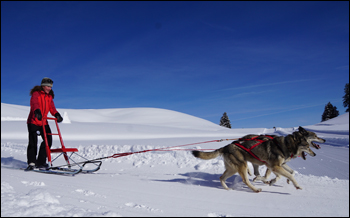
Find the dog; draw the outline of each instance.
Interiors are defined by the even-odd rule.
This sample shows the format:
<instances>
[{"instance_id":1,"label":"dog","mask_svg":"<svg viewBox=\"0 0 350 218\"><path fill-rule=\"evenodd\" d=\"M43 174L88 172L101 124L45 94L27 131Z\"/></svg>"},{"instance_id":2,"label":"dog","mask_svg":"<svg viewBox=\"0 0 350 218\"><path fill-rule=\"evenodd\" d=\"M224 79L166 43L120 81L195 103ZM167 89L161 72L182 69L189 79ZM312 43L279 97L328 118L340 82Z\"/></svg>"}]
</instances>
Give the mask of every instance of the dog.
<instances>
[{"instance_id":1,"label":"dog","mask_svg":"<svg viewBox=\"0 0 350 218\"><path fill-rule=\"evenodd\" d=\"M265 176L261 177L258 169L259 165L253 164L252 163L253 166L255 178L254 177L253 182L259 181L259 180L264 182L266 184L272 185L277 182L280 178L280 175L276 175L276 178L272 179L273 180L267 181L267 180L271 173L271 171L268 167L265 173ZM326 141L325 140L318 137L316 133L310 131L304 130L306 131L302 131L308 142L310 146L316 149L320 149L320 146L314 142L324 143ZM244 140L251 139L257 137L265 140L269 140L271 138L269 138L265 135L259 135L261 136L251 134L244 137L241 139L246 139ZM282 167L294 176L295 173L293 169L291 169L285 162L282 166ZM299 134L301 134L300 130L299 132L295 132L294 134L299 135L296 137L302 137L304 136ZM305 161L306 160L305 153L303 157ZM276 138L274 137L278 137L274 135L271 135L271 137ZM287 183L289 184L289 179L287 179Z\"/></svg>"},{"instance_id":2,"label":"dog","mask_svg":"<svg viewBox=\"0 0 350 218\"><path fill-rule=\"evenodd\" d=\"M250 140L239 140L225 146L212 152L191 151L195 157L206 160L212 159L222 155L224 160L225 171L220 178L220 182L224 189L229 190L225 182L231 176L238 172L245 184L255 192L260 192L263 190L257 188L251 184L248 178L248 173L251 174L249 170L247 162L260 166L260 165L264 165L278 177L283 176L292 181L296 189L302 189L295 179L291 171L294 171L284 163L299 156L301 156L305 161L305 152L311 156L317 156L309 147L317 147L317 145L312 142L315 141L321 143L325 143L325 140L318 137L315 133L308 131L301 127L299 127L298 131L292 133L286 136L273 136L273 139L261 139L260 144L256 146L256 141ZM253 148L249 151L248 151L251 147Z\"/></svg>"}]
</instances>

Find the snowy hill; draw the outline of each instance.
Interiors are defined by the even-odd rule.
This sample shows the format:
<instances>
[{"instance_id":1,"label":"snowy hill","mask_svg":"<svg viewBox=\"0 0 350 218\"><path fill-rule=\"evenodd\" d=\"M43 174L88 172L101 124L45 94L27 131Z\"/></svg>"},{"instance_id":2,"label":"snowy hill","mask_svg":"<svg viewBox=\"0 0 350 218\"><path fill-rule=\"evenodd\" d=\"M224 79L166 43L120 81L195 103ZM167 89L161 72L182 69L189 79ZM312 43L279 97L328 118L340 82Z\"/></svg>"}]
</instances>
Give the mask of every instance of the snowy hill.
<instances>
[{"instance_id":1,"label":"snowy hill","mask_svg":"<svg viewBox=\"0 0 350 218\"><path fill-rule=\"evenodd\" d=\"M169 110L153 108L137 108L115 109L84 109L80 110L72 109L58 109L65 120L60 127L65 140L107 140L130 139L169 138L198 137L206 137L225 136L238 137L246 133L237 133L230 129L220 126L209 121L179 112ZM7 128L1 130L2 139L13 138L27 140L27 127L21 122L8 122L11 121L26 121L29 111L29 107L13 105L1 103L1 120L7 123ZM260 128L254 130L263 134L264 129ZM65 122L69 118L69 123ZM99 127L96 129L97 123Z\"/></svg>"},{"instance_id":2,"label":"snowy hill","mask_svg":"<svg viewBox=\"0 0 350 218\"><path fill-rule=\"evenodd\" d=\"M69 118L70 122L107 123L132 124L161 126L202 129L213 128L222 129L217 125L206 120L182 113L165 109L151 108L136 108L114 109L63 109L57 109L63 117L64 113ZM10 105L10 104L1 103L2 113L1 117L3 121L7 121L26 120L29 112L29 107L27 106Z\"/></svg>"},{"instance_id":3,"label":"snowy hill","mask_svg":"<svg viewBox=\"0 0 350 218\"><path fill-rule=\"evenodd\" d=\"M239 175L235 175L227 180L227 185L235 190L227 191L220 186L219 178L225 169L221 158L205 161L194 158L189 151L158 151L135 154L124 157L105 159L100 170L93 174L80 174L73 177L50 175L23 171L18 169L26 166L27 131L26 122L30 107L1 103L1 216L158 216L312 216L349 216L349 113L327 121L305 127L328 141L318 150L314 150L317 155L313 157L307 156L307 161L297 158L287 164L296 171L295 178L304 190L297 190L283 178L271 187L260 182L253 184L264 191L254 194L242 181ZM91 109L81 110L57 108L67 122L59 124L66 147L77 147L81 156L90 159L109 156L118 153L183 145L227 138L232 139L248 134L277 134L284 135L292 133L298 127L270 129L266 128L252 129L228 129L202 119L174 111L152 108L106 109L95 110ZM224 141L196 144L180 148L203 148L216 149L231 142ZM54 138L53 147L60 147L59 139ZM259 172L264 173L267 167L261 167ZM55 131L54 123L50 123L51 129Z\"/></svg>"}]
</instances>

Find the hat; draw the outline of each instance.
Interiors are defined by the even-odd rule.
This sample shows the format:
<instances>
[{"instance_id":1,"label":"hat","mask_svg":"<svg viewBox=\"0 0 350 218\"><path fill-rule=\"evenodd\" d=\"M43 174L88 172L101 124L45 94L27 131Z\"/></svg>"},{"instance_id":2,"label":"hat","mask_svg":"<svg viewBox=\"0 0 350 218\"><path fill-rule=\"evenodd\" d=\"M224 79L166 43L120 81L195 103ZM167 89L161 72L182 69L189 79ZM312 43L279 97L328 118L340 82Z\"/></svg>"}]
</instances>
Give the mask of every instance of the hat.
<instances>
[{"instance_id":1,"label":"hat","mask_svg":"<svg viewBox=\"0 0 350 218\"><path fill-rule=\"evenodd\" d=\"M50 78L46 77L44 78L43 78L41 82L41 86L47 86L52 87L53 86L53 82Z\"/></svg>"}]
</instances>

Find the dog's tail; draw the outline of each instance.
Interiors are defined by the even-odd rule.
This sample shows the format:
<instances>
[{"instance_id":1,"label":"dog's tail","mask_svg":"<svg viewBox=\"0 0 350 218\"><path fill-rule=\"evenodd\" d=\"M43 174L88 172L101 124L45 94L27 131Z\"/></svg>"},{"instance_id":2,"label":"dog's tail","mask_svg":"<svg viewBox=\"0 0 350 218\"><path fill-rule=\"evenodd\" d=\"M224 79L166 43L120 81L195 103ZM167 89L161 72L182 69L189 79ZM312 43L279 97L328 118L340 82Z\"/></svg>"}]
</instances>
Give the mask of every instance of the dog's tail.
<instances>
[{"instance_id":1,"label":"dog's tail","mask_svg":"<svg viewBox=\"0 0 350 218\"><path fill-rule=\"evenodd\" d=\"M206 160L213 159L217 157L222 154L223 148L219 148L221 149L218 149L212 152L204 152L198 151L196 150L192 151L192 153L195 157Z\"/></svg>"}]
</instances>

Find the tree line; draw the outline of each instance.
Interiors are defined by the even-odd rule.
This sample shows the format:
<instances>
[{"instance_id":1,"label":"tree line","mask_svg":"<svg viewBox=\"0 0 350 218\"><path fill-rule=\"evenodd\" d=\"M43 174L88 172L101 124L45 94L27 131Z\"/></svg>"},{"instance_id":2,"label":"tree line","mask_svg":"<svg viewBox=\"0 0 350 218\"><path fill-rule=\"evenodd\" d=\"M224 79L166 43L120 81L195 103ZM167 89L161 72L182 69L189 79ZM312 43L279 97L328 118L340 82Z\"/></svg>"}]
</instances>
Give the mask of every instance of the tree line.
<instances>
[{"instance_id":1,"label":"tree line","mask_svg":"<svg viewBox=\"0 0 350 218\"><path fill-rule=\"evenodd\" d=\"M321 122L337 117L339 115L339 111L338 111L336 106L333 106L329 101L328 104L326 104L324 111L321 118ZM344 90L345 94L343 97L343 105L346 109L347 108L345 112L349 112L349 84L348 82L345 86ZM231 128L231 123L228 116L226 112L224 112L224 113L220 120L220 126Z\"/></svg>"},{"instance_id":2,"label":"tree line","mask_svg":"<svg viewBox=\"0 0 350 218\"><path fill-rule=\"evenodd\" d=\"M337 107L333 106L330 102L325 106L324 113L323 111L321 122L337 117L339 114L339 110L338 112ZM343 106L347 108L345 112L349 112L349 84L348 82L345 86L344 90L345 94L343 97Z\"/></svg>"}]
</instances>

